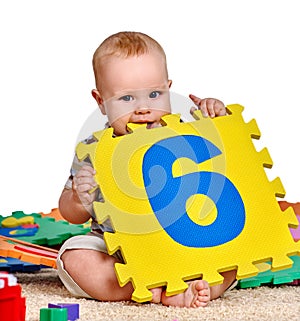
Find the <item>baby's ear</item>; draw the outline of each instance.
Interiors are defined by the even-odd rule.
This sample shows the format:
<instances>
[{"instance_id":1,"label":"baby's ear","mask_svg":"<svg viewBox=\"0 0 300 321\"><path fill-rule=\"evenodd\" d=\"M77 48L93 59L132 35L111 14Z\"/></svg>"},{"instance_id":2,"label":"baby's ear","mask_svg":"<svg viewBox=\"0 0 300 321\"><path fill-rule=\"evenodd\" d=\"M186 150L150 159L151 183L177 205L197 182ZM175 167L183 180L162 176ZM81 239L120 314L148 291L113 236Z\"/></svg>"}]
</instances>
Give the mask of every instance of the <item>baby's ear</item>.
<instances>
[{"instance_id":1,"label":"baby's ear","mask_svg":"<svg viewBox=\"0 0 300 321\"><path fill-rule=\"evenodd\" d=\"M97 89L93 89L91 92L93 97L96 101L103 115L106 115L105 109L103 105L103 100L98 90Z\"/></svg>"}]
</instances>

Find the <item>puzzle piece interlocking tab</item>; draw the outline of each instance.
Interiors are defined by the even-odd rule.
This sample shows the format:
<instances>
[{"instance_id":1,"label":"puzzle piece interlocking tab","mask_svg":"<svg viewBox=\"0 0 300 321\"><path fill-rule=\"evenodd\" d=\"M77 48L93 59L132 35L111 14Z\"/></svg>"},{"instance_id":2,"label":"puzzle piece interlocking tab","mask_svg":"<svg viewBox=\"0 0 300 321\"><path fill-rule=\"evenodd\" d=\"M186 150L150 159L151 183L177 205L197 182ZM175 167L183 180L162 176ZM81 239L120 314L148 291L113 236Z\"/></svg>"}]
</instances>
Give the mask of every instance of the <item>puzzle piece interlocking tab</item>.
<instances>
[{"instance_id":1,"label":"puzzle piece interlocking tab","mask_svg":"<svg viewBox=\"0 0 300 321\"><path fill-rule=\"evenodd\" d=\"M257 153L252 139L260 139L260 133L255 120L245 123L242 116L243 107L239 105L228 105L228 116L213 118L202 118L199 110L195 114L195 121L184 123L180 121L180 115L168 115L163 118L164 126L148 130L145 125L130 124L131 134L119 137L113 137L112 128L93 133L98 142L88 145L80 143L77 148L77 154L80 160L89 157L96 171L95 178L104 197L104 202L94 202L94 208L99 224L110 218L115 233L105 233L105 240L110 255L120 249L125 263L116 263L115 268L121 287L131 281L135 289L131 299L140 302L148 301L153 297L149 289L165 285L167 295L178 294L187 288L185 281L201 277L213 285L222 283L223 277L219 274L236 268L238 279L248 278L259 273L255 265L261 262L272 261L272 271L291 267L293 262L288 256L300 254L300 243L293 240L289 228L297 226L298 222L292 208L282 212L275 197L284 197L285 193L279 177L272 181L268 180L264 167L272 168L272 161L266 148Z\"/></svg>"}]
</instances>

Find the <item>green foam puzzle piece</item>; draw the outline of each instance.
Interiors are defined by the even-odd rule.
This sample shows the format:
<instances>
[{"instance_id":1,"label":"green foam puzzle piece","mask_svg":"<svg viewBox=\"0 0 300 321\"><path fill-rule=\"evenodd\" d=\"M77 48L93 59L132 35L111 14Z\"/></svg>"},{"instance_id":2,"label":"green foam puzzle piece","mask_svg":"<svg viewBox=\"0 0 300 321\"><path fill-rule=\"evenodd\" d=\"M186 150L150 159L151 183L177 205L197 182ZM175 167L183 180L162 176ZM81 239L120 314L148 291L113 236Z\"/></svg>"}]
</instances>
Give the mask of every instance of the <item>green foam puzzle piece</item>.
<instances>
[{"instance_id":1,"label":"green foam puzzle piece","mask_svg":"<svg viewBox=\"0 0 300 321\"><path fill-rule=\"evenodd\" d=\"M22 211L14 211L11 216L18 219L23 217L27 215L33 216L35 224L39 224L39 228L37 232L34 236L28 236L18 237L18 239L31 243L40 245L44 245L53 246L61 244L67 239L73 236L80 235L84 235L90 231L90 227L85 227L82 225L76 224L72 224L62 220L57 222L54 218L48 217L42 217L42 215L37 213L26 214ZM6 218L0 216L0 226L2 220Z\"/></svg>"},{"instance_id":2,"label":"green foam puzzle piece","mask_svg":"<svg viewBox=\"0 0 300 321\"><path fill-rule=\"evenodd\" d=\"M254 277L239 280L238 288L245 288L256 287L260 286L264 284L271 284L276 285L290 283L296 280L300 279L300 256L292 256L291 258L294 262L292 267L290 268L274 272L271 271L271 263L266 263L269 265L269 269L265 271L260 273Z\"/></svg>"}]
</instances>

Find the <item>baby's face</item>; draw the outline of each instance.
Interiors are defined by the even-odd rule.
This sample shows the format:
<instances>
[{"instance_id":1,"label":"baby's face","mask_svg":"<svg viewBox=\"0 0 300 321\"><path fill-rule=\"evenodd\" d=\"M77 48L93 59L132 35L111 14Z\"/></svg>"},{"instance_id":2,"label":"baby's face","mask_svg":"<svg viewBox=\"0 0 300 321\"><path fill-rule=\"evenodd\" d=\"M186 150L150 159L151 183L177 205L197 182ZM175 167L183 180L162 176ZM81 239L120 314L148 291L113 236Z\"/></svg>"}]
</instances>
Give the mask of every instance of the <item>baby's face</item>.
<instances>
[{"instance_id":1,"label":"baby's face","mask_svg":"<svg viewBox=\"0 0 300 321\"><path fill-rule=\"evenodd\" d=\"M115 135L123 135L128 133L127 125L129 122L134 123L147 123L149 128L159 126L161 117L171 112L169 89L171 83L167 78L166 66L163 57L156 52L126 58L116 57L110 57L102 68L100 94L103 101L101 109L104 114L107 114L109 123L114 129Z\"/></svg>"}]
</instances>

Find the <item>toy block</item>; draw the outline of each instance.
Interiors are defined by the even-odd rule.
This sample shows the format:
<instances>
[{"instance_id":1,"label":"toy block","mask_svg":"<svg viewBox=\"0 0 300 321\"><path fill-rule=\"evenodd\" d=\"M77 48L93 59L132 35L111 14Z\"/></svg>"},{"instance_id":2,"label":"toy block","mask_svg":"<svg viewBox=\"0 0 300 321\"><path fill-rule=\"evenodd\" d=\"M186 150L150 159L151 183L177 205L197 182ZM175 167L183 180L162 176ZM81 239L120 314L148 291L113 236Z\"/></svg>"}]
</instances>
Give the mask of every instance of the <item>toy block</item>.
<instances>
[{"instance_id":1,"label":"toy block","mask_svg":"<svg viewBox=\"0 0 300 321\"><path fill-rule=\"evenodd\" d=\"M19 259L23 261L33 263L33 264L44 265L50 267L56 268L56 259L58 251L53 249L48 248L26 242L6 237L0 235L0 255L6 257L11 257Z\"/></svg>"},{"instance_id":2,"label":"toy block","mask_svg":"<svg viewBox=\"0 0 300 321\"><path fill-rule=\"evenodd\" d=\"M58 309L66 308L68 312L67 314L68 316L68 321L74 321L78 319L79 319L79 304L69 303L56 303L58 304L49 303L48 306L48 308L60 308Z\"/></svg>"},{"instance_id":3,"label":"toy block","mask_svg":"<svg viewBox=\"0 0 300 321\"><path fill-rule=\"evenodd\" d=\"M47 217L46 215L42 216L43 215L37 213L27 214L21 211L14 211L11 216L16 219L22 219L27 217L28 215L34 218L34 223L38 225L39 227L35 234L30 236L17 235L21 232L17 232L13 236L11 231L9 237L18 237L18 239L31 243L42 245L54 246L62 244L65 240L73 236L87 234L90 230L90 226L85 226L81 224L71 224L64 220L56 221L54 217ZM0 224L4 218L0 215ZM0 230L0 234L2 234L1 229Z\"/></svg>"},{"instance_id":4,"label":"toy block","mask_svg":"<svg viewBox=\"0 0 300 321\"><path fill-rule=\"evenodd\" d=\"M21 286L17 282L16 278L10 274L1 271L0 276L0 313L1 321L25 321L25 313L26 311L25 298L21 297Z\"/></svg>"},{"instance_id":5,"label":"toy block","mask_svg":"<svg viewBox=\"0 0 300 321\"><path fill-rule=\"evenodd\" d=\"M291 258L294 262L292 267L290 268L278 271L275 272L271 271L271 263L265 263L261 265L258 265L258 267L261 271L259 274L253 277L240 280L237 287L240 288L245 288L256 287L260 286L264 284L270 284L277 285L281 284L294 283L294 285L298 285L298 280L300 280L300 256L292 256Z\"/></svg>"},{"instance_id":6,"label":"toy block","mask_svg":"<svg viewBox=\"0 0 300 321\"><path fill-rule=\"evenodd\" d=\"M48 308L44 308L40 309L40 321L68 321L67 316L68 316L66 308L56 308L52 309Z\"/></svg>"}]
</instances>

